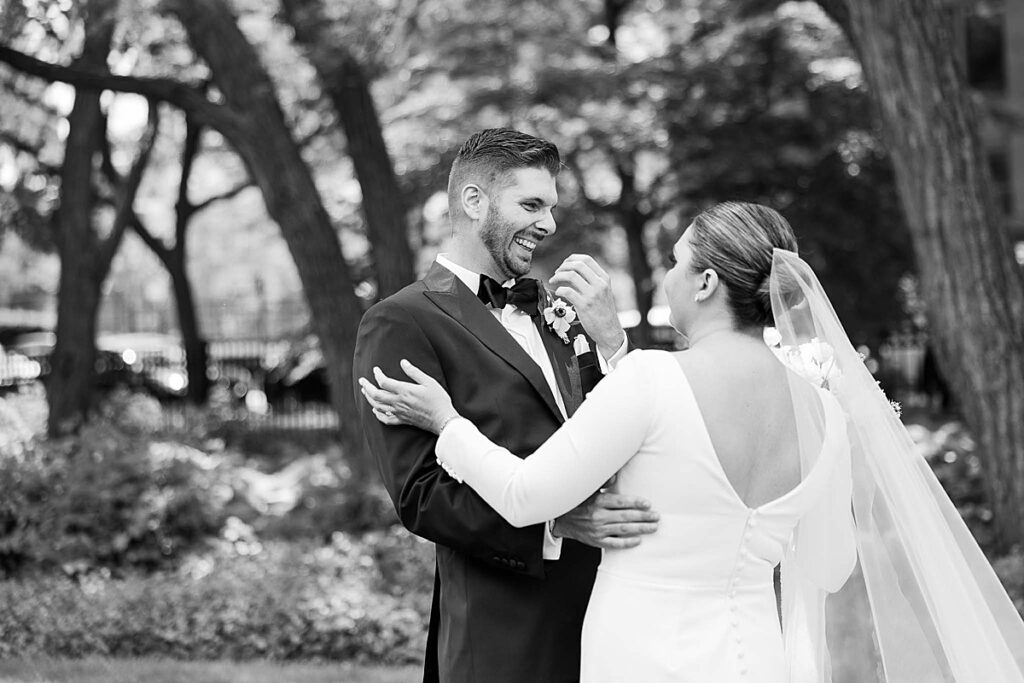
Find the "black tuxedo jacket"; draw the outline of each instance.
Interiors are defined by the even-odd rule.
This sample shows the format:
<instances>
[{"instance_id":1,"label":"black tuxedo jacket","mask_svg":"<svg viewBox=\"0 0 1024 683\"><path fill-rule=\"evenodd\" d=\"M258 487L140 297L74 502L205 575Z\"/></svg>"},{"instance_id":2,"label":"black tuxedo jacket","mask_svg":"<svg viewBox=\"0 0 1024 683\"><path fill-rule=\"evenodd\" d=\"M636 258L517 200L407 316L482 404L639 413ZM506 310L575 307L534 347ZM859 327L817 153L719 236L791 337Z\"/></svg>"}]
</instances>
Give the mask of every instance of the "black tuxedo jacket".
<instances>
[{"instance_id":1,"label":"black tuxedo jacket","mask_svg":"<svg viewBox=\"0 0 1024 683\"><path fill-rule=\"evenodd\" d=\"M543 561L543 525L518 529L509 525L469 487L452 480L435 461L435 435L412 427L385 427L377 421L356 388L362 427L402 523L412 532L436 543L436 573L425 665L424 681L480 683L558 683L578 680L582 622L601 552L565 538L559 561ZM391 377L406 379L398 363L404 357L444 385L458 410L492 440L522 457L532 453L564 422L541 370L484 305L454 274L436 262L425 277L369 309L360 323L354 362L354 376L372 378L372 367L378 366ZM572 348L544 326L540 330L570 415L582 399ZM583 392L594 382L583 372Z\"/></svg>"}]
</instances>

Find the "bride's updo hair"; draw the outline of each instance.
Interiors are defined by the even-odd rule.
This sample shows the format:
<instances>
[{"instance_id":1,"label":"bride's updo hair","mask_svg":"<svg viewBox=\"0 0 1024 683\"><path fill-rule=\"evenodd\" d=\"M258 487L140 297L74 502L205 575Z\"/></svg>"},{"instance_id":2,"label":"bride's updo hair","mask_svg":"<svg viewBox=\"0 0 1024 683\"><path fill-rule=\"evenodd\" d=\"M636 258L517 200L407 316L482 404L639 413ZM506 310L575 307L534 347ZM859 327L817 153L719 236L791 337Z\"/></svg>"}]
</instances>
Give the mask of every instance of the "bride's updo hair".
<instances>
[{"instance_id":1,"label":"bride's updo hair","mask_svg":"<svg viewBox=\"0 0 1024 683\"><path fill-rule=\"evenodd\" d=\"M693 221L691 231L692 269L698 273L706 269L714 270L726 287L729 304L738 327L766 326L774 324L769 289L769 276L772 265L772 249L777 248L797 252L797 242L789 223L777 211L759 204L729 201L717 204L700 213Z\"/></svg>"}]
</instances>

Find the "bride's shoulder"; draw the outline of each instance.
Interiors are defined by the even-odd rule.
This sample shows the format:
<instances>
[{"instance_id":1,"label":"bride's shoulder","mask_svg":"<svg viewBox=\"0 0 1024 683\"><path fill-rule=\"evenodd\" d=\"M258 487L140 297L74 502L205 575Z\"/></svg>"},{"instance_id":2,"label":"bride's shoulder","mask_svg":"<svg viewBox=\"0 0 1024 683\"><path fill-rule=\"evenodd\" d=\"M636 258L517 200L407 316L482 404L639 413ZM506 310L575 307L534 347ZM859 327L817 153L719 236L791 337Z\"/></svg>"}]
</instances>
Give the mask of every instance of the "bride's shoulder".
<instances>
[{"instance_id":1,"label":"bride's shoulder","mask_svg":"<svg viewBox=\"0 0 1024 683\"><path fill-rule=\"evenodd\" d=\"M681 368L673 353L666 351L654 349L638 349L630 352L616 365L613 374L619 377L618 382L630 385L638 385L644 387L646 391L651 391L657 386L674 385L678 383Z\"/></svg>"},{"instance_id":2,"label":"bride's shoulder","mask_svg":"<svg viewBox=\"0 0 1024 683\"><path fill-rule=\"evenodd\" d=\"M635 370L654 368L660 369L671 363L678 364L675 357L677 354L665 350L649 349L635 349L627 354L618 365L620 368L624 366L631 367Z\"/></svg>"}]
</instances>

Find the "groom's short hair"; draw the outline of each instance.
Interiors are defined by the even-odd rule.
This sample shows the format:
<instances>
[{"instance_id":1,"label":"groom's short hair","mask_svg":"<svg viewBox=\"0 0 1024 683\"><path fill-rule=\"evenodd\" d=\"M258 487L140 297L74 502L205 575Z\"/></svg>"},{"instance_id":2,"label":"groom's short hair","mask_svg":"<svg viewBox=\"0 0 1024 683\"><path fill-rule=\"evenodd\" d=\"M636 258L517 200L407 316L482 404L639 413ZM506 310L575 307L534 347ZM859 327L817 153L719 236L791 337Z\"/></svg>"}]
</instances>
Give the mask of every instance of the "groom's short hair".
<instances>
[{"instance_id":1,"label":"groom's short hair","mask_svg":"<svg viewBox=\"0 0 1024 683\"><path fill-rule=\"evenodd\" d=\"M506 128L483 129L470 136L459 150L451 168L448 185L448 196L449 210L453 219L460 211L460 192L467 182L476 182L486 191L495 186L508 171L521 168L543 168L556 177L562 167L558 149L553 143L522 132Z\"/></svg>"}]
</instances>

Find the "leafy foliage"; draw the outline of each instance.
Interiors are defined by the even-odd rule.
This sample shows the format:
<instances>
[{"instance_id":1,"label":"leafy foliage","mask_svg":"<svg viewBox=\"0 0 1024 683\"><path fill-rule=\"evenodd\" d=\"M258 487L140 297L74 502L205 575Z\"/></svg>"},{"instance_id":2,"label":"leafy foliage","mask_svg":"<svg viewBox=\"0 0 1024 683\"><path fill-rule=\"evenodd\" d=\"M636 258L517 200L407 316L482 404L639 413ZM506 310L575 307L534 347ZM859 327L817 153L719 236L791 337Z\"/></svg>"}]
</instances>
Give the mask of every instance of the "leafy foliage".
<instances>
[{"instance_id":1,"label":"leafy foliage","mask_svg":"<svg viewBox=\"0 0 1024 683\"><path fill-rule=\"evenodd\" d=\"M332 436L283 434L248 438L228 447L216 411L202 410L204 419L186 431L165 428L166 418L158 401L144 395L117 392L100 405L98 418L76 437L42 441L35 436L44 429L45 409L42 396L18 396L0 400L0 484L7 493L0 505L0 569L14 575L32 567L60 568L71 574L98 569L153 569L177 564L187 553L202 549L210 539L219 536L231 518L262 539L317 539L324 543L336 532L364 533L389 528L399 521L381 484L362 482L352 475Z\"/></svg>"},{"instance_id":2,"label":"leafy foliage","mask_svg":"<svg viewBox=\"0 0 1024 683\"><path fill-rule=\"evenodd\" d=\"M182 445L150 441L136 425L147 409L140 398L119 413L118 423L103 419L86 427L78 436L42 443L12 444L0 460L0 485L6 493L0 505L0 569L9 574L31 567L60 568L69 573L78 573L99 566L156 568L201 545L221 527L223 501L218 500L218 481L206 455Z\"/></svg>"},{"instance_id":3,"label":"leafy foliage","mask_svg":"<svg viewBox=\"0 0 1024 683\"><path fill-rule=\"evenodd\" d=\"M920 415L908 424L908 428L921 454L929 463L940 482L983 549L989 549L994 540L992 523L993 513L982 475L980 459L984 455L977 452L977 443L966 430L961 422L954 420L938 420L931 416Z\"/></svg>"},{"instance_id":4,"label":"leafy foliage","mask_svg":"<svg viewBox=\"0 0 1024 683\"><path fill-rule=\"evenodd\" d=\"M73 579L57 576L28 577L0 583L0 598L7 607L0 615L0 657L40 655L75 657L99 654L120 657L163 656L186 659L360 660L390 663L417 662L423 650L434 556L429 545L402 531L356 538L338 534L331 545L318 547L279 543L264 545L258 554L239 553L237 545L224 541L212 552L193 557L178 570L116 580L101 572ZM402 572L380 572L378 566L399 566Z\"/></svg>"},{"instance_id":5,"label":"leafy foliage","mask_svg":"<svg viewBox=\"0 0 1024 683\"><path fill-rule=\"evenodd\" d=\"M442 182L421 165L425 159L444 167L446 149L479 127L511 124L557 141L568 166L560 181L559 229L538 255L538 270L551 270L572 250L602 254L615 271L629 270L622 234L633 206L645 217L646 256L658 280L666 247L703 207L726 198L762 202L781 210L794 224L806 257L816 266L851 334L857 341L874 345L907 318L898 292L900 279L913 271L909 240L899 208L891 172L857 62L841 31L814 3L733 3L711 0L617 3L625 10L609 25L601 3L540 3L523 0L510 12L506 3L477 3L461 12L449 3L423 2L408 59L397 73L402 85L388 129L403 140L398 162L436 189ZM384 75L381 86L389 93L393 84ZM634 302L621 296L620 307L630 308Z\"/></svg>"},{"instance_id":6,"label":"leafy foliage","mask_svg":"<svg viewBox=\"0 0 1024 683\"><path fill-rule=\"evenodd\" d=\"M636 205L645 217L646 256L657 284L667 243L707 204L725 199L747 199L772 204L791 219L853 337L873 345L905 319L897 283L914 269L890 171L855 60L839 29L812 3L636 0L614 4L622 10L612 21L605 12L607 3L521 0L511 3L390 0L382 3L325 3L331 25L325 29L375 76L374 96L417 233L410 236L426 262L448 233L437 201L455 148L473 129L510 124L557 141L568 163L560 184L559 230L538 256L538 273L550 272L570 251L601 253L620 283L620 308L631 308L629 262L622 236L625 183L635 183ZM249 1L237 3L241 27L258 48L280 94L289 123L302 143L358 281L371 277L358 189L335 118L306 62L271 7ZM244 193L223 210L197 216L194 233L203 235L203 247L189 257L196 277L210 284L199 298L232 296L241 305L258 306L252 290L261 289L271 301L293 295L300 284L269 221L256 193ZM124 12L113 58L137 75L174 76L196 84L209 75L189 49L179 26L146 1ZM170 288L151 273L160 267L128 239L125 257L115 261L111 294L130 301L138 290L155 301L170 296ZM152 209L146 217L157 233L166 233L177 161L165 139L141 192ZM230 187L244 177L244 170L211 133L196 169L195 187ZM17 77L17 88L38 89L35 82ZM180 123L175 123L167 138L181 137ZM221 256L226 249L238 255L226 264ZM50 208L43 203L35 213L45 218Z\"/></svg>"},{"instance_id":7,"label":"leafy foliage","mask_svg":"<svg viewBox=\"0 0 1024 683\"><path fill-rule=\"evenodd\" d=\"M1015 606L1020 613L1024 614L1024 551L1015 548L1010 554L1000 558L993 563L993 567L1006 590L1013 601Z\"/></svg>"},{"instance_id":8,"label":"leafy foliage","mask_svg":"<svg viewBox=\"0 0 1024 683\"><path fill-rule=\"evenodd\" d=\"M395 525L395 516L380 486L362 489L328 458L296 451L253 455L287 463L269 475L224 450L224 441L190 432L188 439L202 441L209 454L167 437L159 404L143 396L118 394L100 408L100 417L76 438L42 441L41 396L19 396L0 400L0 481L6 496L0 507L0 560L8 578L0 584L0 600L11 607L0 616L0 657L39 654L73 657L99 654L122 657L161 656L188 658L356 659L395 663L416 661L421 655L433 575L432 547ZM337 530L345 527L362 529L356 536Z\"/></svg>"}]
</instances>

